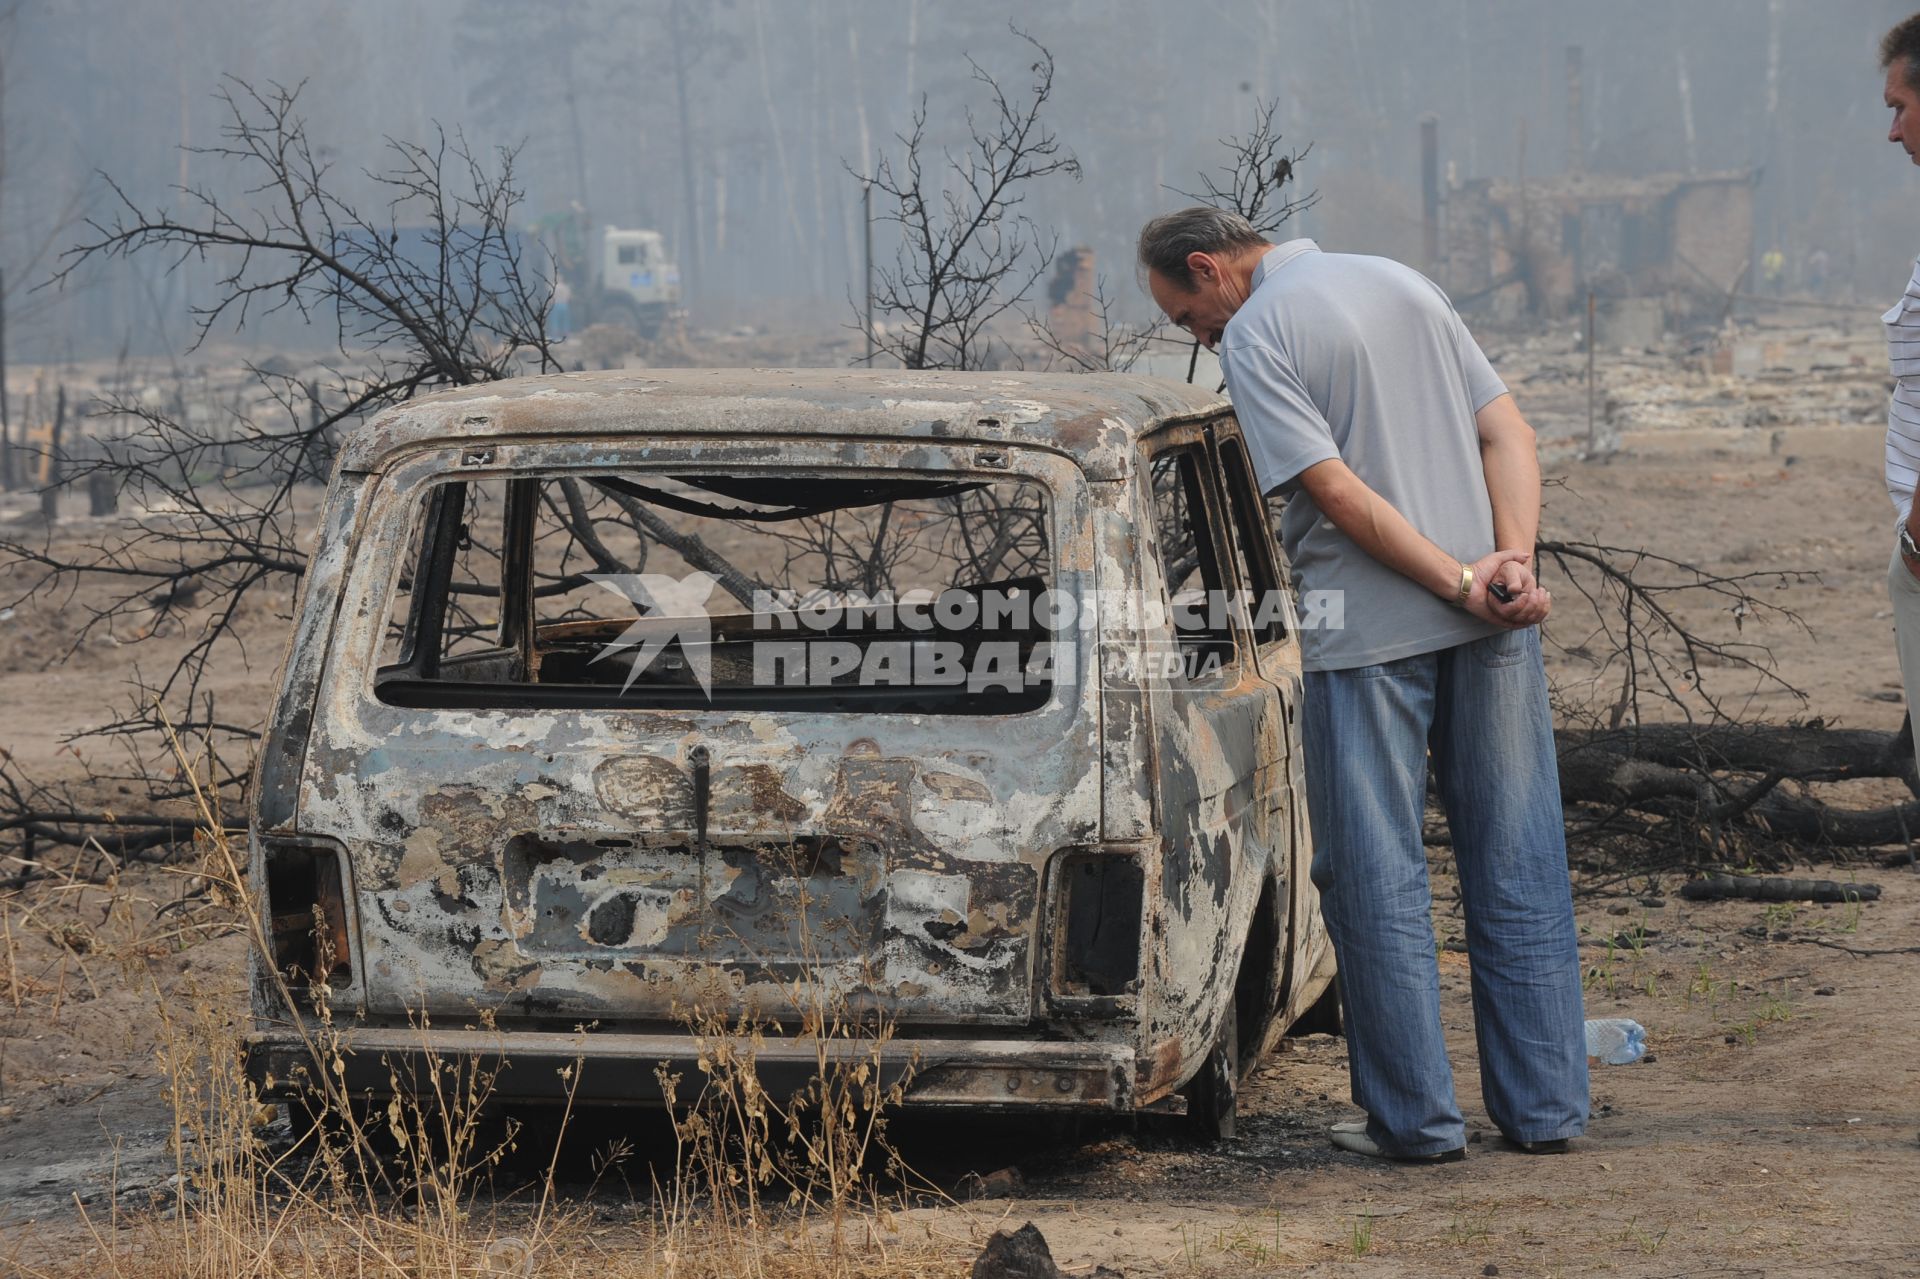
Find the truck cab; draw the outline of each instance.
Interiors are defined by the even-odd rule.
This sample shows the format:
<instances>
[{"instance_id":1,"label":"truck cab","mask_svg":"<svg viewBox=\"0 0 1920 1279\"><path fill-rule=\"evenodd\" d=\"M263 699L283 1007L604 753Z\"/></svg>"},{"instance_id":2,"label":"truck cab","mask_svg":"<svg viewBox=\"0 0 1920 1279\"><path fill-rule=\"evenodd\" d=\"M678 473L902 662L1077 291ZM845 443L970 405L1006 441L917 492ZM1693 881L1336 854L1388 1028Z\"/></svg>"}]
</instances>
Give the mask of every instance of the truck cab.
<instances>
[{"instance_id":1,"label":"truck cab","mask_svg":"<svg viewBox=\"0 0 1920 1279\"><path fill-rule=\"evenodd\" d=\"M648 337L656 335L681 302L679 269L668 257L663 236L652 230L622 229L609 225L602 229L599 268L599 293L596 320L627 326Z\"/></svg>"}]
</instances>

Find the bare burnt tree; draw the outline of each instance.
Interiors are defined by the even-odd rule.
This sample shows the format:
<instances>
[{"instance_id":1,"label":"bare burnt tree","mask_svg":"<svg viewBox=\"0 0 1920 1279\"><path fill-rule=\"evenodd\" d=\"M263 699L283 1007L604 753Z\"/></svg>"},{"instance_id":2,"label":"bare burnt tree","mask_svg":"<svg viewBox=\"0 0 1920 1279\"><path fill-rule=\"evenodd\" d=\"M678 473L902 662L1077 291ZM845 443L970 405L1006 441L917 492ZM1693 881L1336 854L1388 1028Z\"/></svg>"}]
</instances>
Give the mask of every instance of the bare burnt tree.
<instances>
[{"instance_id":1,"label":"bare burnt tree","mask_svg":"<svg viewBox=\"0 0 1920 1279\"><path fill-rule=\"evenodd\" d=\"M1791 570L1721 575L1648 550L1548 538L1536 545L1536 571L1552 565L1556 604L1542 637L1584 675L1559 676L1553 689L1569 835L1588 855L1608 846L1642 865L1667 860L1688 866L1733 851L1726 835L1744 810L1735 808L1749 781L1725 769L1715 739L1751 730L1740 722L1755 692L1782 694L1804 704L1804 695L1778 676L1770 649L1748 636L1747 626L1771 623L1806 629L1802 619L1759 592L1805 582L1811 575ZM1702 629L1716 613L1733 622L1733 638L1714 639ZM1648 749L1670 758L1680 749L1687 760L1675 770L1645 758ZM1737 680L1747 700L1738 703L1728 691ZM1670 775L1658 787L1647 783L1661 770ZM1669 785L1685 773L1682 792Z\"/></svg>"},{"instance_id":2,"label":"bare burnt tree","mask_svg":"<svg viewBox=\"0 0 1920 1279\"><path fill-rule=\"evenodd\" d=\"M1782 869L1810 856L1845 857L1845 850L1911 842L1920 832L1920 791L1910 726L1896 733L1837 728L1815 718L1767 722L1754 711L1764 700L1783 696L1804 707L1806 696L1779 675L1771 650L1752 632L1770 625L1808 629L1800 615L1768 599L1768 594L1811 582L1814 574L1789 569L1723 574L1647 550L1547 537L1536 545L1536 566L1557 597L1542 640L1567 660L1553 686L1559 771L1570 847L1587 891L1670 872L1737 864ZM1829 788L1876 778L1900 784L1906 796L1897 800Z\"/></svg>"},{"instance_id":3,"label":"bare burnt tree","mask_svg":"<svg viewBox=\"0 0 1920 1279\"><path fill-rule=\"evenodd\" d=\"M1297 197L1287 194L1286 187L1296 184L1297 168L1311 151L1311 145L1298 149L1287 148L1275 122L1278 101L1256 101L1253 127L1245 134L1219 139L1229 158L1214 175L1200 174L1200 192L1172 188L1176 194L1206 205L1235 211L1247 219L1259 234L1270 235L1298 213L1318 202L1317 191Z\"/></svg>"},{"instance_id":4,"label":"bare burnt tree","mask_svg":"<svg viewBox=\"0 0 1920 1279\"><path fill-rule=\"evenodd\" d=\"M1318 202L1317 190L1295 197L1286 190L1291 185L1298 191L1297 169L1311 151L1311 144L1299 149L1287 148L1275 122L1278 101L1256 101L1253 126L1247 133L1219 139L1229 158L1215 174L1201 173L1199 192L1170 188L1174 193L1196 202L1240 213L1261 235L1270 235L1298 213ZM1191 383L1196 375L1200 342L1191 340L1187 379Z\"/></svg>"},{"instance_id":5,"label":"bare burnt tree","mask_svg":"<svg viewBox=\"0 0 1920 1279\"><path fill-rule=\"evenodd\" d=\"M891 266L876 265L875 312L891 321L876 346L911 369L971 369L991 366L996 354L991 325L1023 304L1052 260L1053 248L1022 211L1028 184L1060 173L1079 177L1078 162L1041 118L1053 91L1053 55L1030 36L1013 27L1013 33L1032 49L1031 81L1025 98L1012 98L997 78L969 56L973 80L983 87L989 104L984 114L966 111L966 142L959 151L942 150L943 172L928 172L927 102L924 96L913 114L911 130L897 138L904 150L898 160L882 154L871 181L879 207L876 219L899 227L900 240Z\"/></svg>"},{"instance_id":6,"label":"bare burnt tree","mask_svg":"<svg viewBox=\"0 0 1920 1279\"><path fill-rule=\"evenodd\" d=\"M1745 637L1747 621L1781 623L1807 631L1802 618L1755 592L1811 583L1813 574L1794 570L1766 570L1722 576L1653 551L1550 539L1536 544L1536 557L1554 563L1573 593L1563 591L1555 612L1560 648L1572 659L1590 666L1589 689L1599 690L1605 718L1597 710L1568 711L1609 730L1640 726L1652 703L1678 713L1683 721L1713 725L1737 722L1746 708L1730 704L1728 693L1704 677L1707 670L1721 669L1751 677L1756 687L1784 693L1803 703L1805 695L1778 677L1770 649ZM1724 613L1734 626L1734 639L1712 640L1681 616L1705 608ZM1597 699L1588 696L1577 704L1593 708Z\"/></svg>"},{"instance_id":7,"label":"bare burnt tree","mask_svg":"<svg viewBox=\"0 0 1920 1279\"><path fill-rule=\"evenodd\" d=\"M179 797L155 748L164 743L163 714L194 749L237 745L219 782L233 792L244 782L254 729L221 720L205 687L212 663L245 658L238 619L264 597L285 601L308 563L313 505L295 501L302 483L327 477L341 430L366 416L425 392L558 367L544 329L550 289L512 228L517 200L512 151L479 154L459 135L440 131L426 144L387 138L385 167L348 178L334 172L297 111L298 90L232 80L219 92L228 114L219 144L194 150L229 175L228 185L180 190L180 210L142 207L106 177L118 214L88 222L86 235L64 255L55 283L100 260L159 258L171 268L202 261L217 270L217 286L195 312L197 346L212 334L285 312L332 333L334 351L318 381L250 365L257 390L245 406L186 413L183 394L154 404L132 396L108 399L93 410L125 430L111 444L64 460L69 483L106 471L142 516L118 522L78 543L45 531L0 535L0 562L21 585L1 605L47 599L84 610L67 651L101 636L134 645L172 623L193 628L188 650L154 679L136 679L132 707L120 719L80 735L114 735L129 745L130 773L155 802ZM0 832L31 831L45 841L79 843L93 814L56 802L1 761ZM151 835L103 837L107 847L131 848ZM340 195L357 181L373 193L362 205Z\"/></svg>"}]
</instances>

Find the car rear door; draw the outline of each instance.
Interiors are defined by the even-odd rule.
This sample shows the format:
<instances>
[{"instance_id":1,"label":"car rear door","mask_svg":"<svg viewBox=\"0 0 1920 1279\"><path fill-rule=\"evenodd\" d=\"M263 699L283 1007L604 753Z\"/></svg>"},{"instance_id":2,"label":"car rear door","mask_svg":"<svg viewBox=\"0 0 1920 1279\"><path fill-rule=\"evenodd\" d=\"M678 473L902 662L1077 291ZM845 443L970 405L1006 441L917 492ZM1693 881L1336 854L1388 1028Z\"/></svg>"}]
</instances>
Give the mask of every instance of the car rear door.
<instances>
[{"instance_id":1,"label":"car rear door","mask_svg":"<svg viewBox=\"0 0 1920 1279\"><path fill-rule=\"evenodd\" d=\"M1165 957L1155 1002L1162 1024L1149 1026L1149 1040L1179 1039L1180 1075L1210 1048L1234 999L1243 946L1268 869L1287 838L1268 793L1284 783L1283 721L1276 687L1262 672L1251 636L1233 603L1242 589L1209 423L1191 422L1168 427L1149 440L1144 469L1154 528L1141 553L1150 560L1144 580L1149 614L1156 602L1168 611L1165 623L1144 647L1149 663L1162 852L1155 900Z\"/></svg>"},{"instance_id":2,"label":"car rear door","mask_svg":"<svg viewBox=\"0 0 1920 1279\"><path fill-rule=\"evenodd\" d=\"M1306 803L1306 783L1299 725L1302 690L1301 653L1295 615L1283 570L1283 556L1236 420L1229 414L1215 424L1214 443L1237 562L1249 592L1249 622L1261 675L1274 686L1280 709L1282 760L1266 796L1276 828L1286 834L1276 845L1275 873L1284 889L1284 957L1274 993L1281 1003L1273 1034L1277 1036L1320 992L1309 984L1322 965L1330 962L1331 947L1310 873L1312 842Z\"/></svg>"}]
</instances>

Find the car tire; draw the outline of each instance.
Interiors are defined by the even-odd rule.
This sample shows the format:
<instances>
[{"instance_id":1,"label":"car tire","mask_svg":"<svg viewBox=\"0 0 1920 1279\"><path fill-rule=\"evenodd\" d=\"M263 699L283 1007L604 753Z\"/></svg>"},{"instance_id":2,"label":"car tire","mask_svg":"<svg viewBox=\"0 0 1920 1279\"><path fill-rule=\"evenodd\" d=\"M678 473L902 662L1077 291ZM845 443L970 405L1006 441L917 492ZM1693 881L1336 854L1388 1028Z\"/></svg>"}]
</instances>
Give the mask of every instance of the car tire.
<instances>
[{"instance_id":1,"label":"car tire","mask_svg":"<svg viewBox=\"0 0 1920 1279\"><path fill-rule=\"evenodd\" d=\"M1292 1024L1287 1033L1296 1036L1321 1033L1337 1036L1343 1034L1343 1020L1339 976L1337 972L1319 998Z\"/></svg>"},{"instance_id":2,"label":"car tire","mask_svg":"<svg viewBox=\"0 0 1920 1279\"><path fill-rule=\"evenodd\" d=\"M1221 1028L1214 1044L1199 1072L1183 1091L1187 1101L1187 1126L1190 1134L1198 1141L1210 1143L1234 1137L1237 1125L1237 1094L1240 1075L1238 1021L1234 1002L1229 999Z\"/></svg>"}]
</instances>

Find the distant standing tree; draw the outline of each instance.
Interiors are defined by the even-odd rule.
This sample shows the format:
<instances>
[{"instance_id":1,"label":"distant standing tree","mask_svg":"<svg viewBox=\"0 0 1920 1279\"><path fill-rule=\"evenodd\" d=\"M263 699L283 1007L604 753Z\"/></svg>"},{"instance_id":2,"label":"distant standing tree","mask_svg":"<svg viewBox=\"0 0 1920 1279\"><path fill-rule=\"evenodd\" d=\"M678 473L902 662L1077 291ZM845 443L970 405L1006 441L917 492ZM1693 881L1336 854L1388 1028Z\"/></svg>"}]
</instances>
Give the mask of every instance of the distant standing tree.
<instances>
[{"instance_id":1,"label":"distant standing tree","mask_svg":"<svg viewBox=\"0 0 1920 1279\"><path fill-rule=\"evenodd\" d=\"M730 52L730 44L718 27L715 4L696 4L689 0L667 0L665 18L670 41L668 53L672 67L681 179L683 243L679 246L684 294L694 296L704 282L705 252L699 197L702 170L696 163L695 129L690 84L702 61Z\"/></svg>"},{"instance_id":2,"label":"distant standing tree","mask_svg":"<svg viewBox=\"0 0 1920 1279\"><path fill-rule=\"evenodd\" d=\"M26 299L32 285L42 277L46 263L80 216L86 192L77 181L69 192L59 193L60 184L47 180L60 167L49 164L41 146L23 154L15 133L16 116L10 97L10 56L18 53L19 2L0 4L0 491L9 491L24 484L25 467L15 441L5 383L8 358L8 323L16 336L41 320L43 307Z\"/></svg>"},{"instance_id":3,"label":"distant standing tree","mask_svg":"<svg viewBox=\"0 0 1920 1279\"><path fill-rule=\"evenodd\" d=\"M536 130L550 135L533 153L565 154L568 168L563 187L585 212L594 210L589 186L586 133L582 122L582 99L594 78L584 74L585 50L599 47L608 17L586 0L549 0L534 6L515 0L465 0L456 45L476 70L466 96L481 120L503 137L524 138L532 121ZM555 133L564 141L564 149L553 145Z\"/></svg>"},{"instance_id":4,"label":"distant standing tree","mask_svg":"<svg viewBox=\"0 0 1920 1279\"><path fill-rule=\"evenodd\" d=\"M945 182L927 172L925 165L927 106L924 95L915 110L911 131L897 137L905 152L897 160L882 154L871 179L881 221L899 226L901 238L892 265L876 267L875 313L896 320L876 340L877 347L910 369L964 369L988 367L995 356L991 324L1024 302L1052 260L1053 250L1022 211L1027 184L1059 173L1079 177L1078 162L1041 118L1053 91L1054 61L1046 47L1015 27L1013 33L1033 49L1032 83L1024 100L1011 99L997 79L969 56L973 79L985 89L991 108L985 121L967 111L967 145L959 154L947 153ZM855 329L865 327L856 307Z\"/></svg>"},{"instance_id":5,"label":"distant standing tree","mask_svg":"<svg viewBox=\"0 0 1920 1279\"><path fill-rule=\"evenodd\" d=\"M483 162L457 134L422 144L388 139L388 167L368 174L378 194L368 207L349 204L296 110L297 90L255 88L235 79L220 94L229 114L220 144L196 152L235 175L226 195L203 186L180 192L187 211L144 208L108 179L121 211L109 220L91 220L54 279L64 282L91 260L153 255L171 264L205 260L219 272L212 299L196 311L198 341L227 323L240 330L251 316L290 309L335 332L339 359L323 383L255 367L267 410L235 404L213 421L138 398L103 406L133 425L111 456L67 461L69 479L84 485L91 471L110 469L133 505L168 517L103 524L87 543L57 541L50 530L0 532L0 560L23 585L0 606L70 592L89 612L70 640L75 647L101 632L136 643L179 612L201 609L195 641L157 683L141 684L127 717L89 732L122 736L153 801L176 798L163 765L169 731L206 743L239 743L249 758L254 731L219 719L203 686L210 664L241 649L236 620L265 587L291 588L305 570L312 542L293 497L298 483L330 472L334 442L346 424L426 392L559 368L544 328L550 287L523 257L513 217L520 195L508 149ZM177 837L181 823L159 816L91 814L31 783L0 756L0 830L57 843L80 843L98 823L118 830L91 836L101 848L125 854ZM247 772L244 759L219 780L237 789Z\"/></svg>"}]
</instances>

